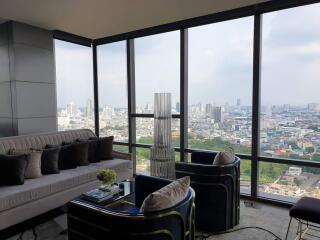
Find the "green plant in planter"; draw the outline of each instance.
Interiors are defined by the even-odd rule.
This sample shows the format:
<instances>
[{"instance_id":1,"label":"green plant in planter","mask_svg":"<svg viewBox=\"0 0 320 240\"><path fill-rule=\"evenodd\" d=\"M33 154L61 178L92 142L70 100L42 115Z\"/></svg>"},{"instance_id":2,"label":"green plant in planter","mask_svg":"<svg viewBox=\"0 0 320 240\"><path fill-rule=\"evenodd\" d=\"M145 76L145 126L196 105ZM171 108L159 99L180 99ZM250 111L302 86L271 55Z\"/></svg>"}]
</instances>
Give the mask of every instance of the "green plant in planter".
<instances>
[{"instance_id":1,"label":"green plant in planter","mask_svg":"<svg viewBox=\"0 0 320 240\"><path fill-rule=\"evenodd\" d=\"M116 172L112 169L103 169L99 171L97 175L97 179L101 181L104 185L110 185L115 182L115 181L117 177L117 176Z\"/></svg>"}]
</instances>

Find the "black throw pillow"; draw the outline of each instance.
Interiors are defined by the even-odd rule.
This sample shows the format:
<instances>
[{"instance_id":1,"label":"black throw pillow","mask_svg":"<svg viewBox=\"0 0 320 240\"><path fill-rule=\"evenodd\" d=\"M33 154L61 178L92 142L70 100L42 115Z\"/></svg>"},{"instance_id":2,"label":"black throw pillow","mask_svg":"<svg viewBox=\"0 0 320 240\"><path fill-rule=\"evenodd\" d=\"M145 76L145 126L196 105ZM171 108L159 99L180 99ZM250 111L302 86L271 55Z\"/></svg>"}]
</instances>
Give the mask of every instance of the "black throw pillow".
<instances>
[{"instance_id":1,"label":"black throw pillow","mask_svg":"<svg viewBox=\"0 0 320 240\"><path fill-rule=\"evenodd\" d=\"M110 137L103 137L98 139L99 143L98 150L98 158L101 160L109 160L113 159L112 153L113 149L113 143L114 137L112 136L108 136ZM89 138L92 139L97 139L95 138Z\"/></svg>"},{"instance_id":2,"label":"black throw pillow","mask_svg":"<svg viewBox=\"0 0 320 240\"><path fill-rule=\"evenodd\" d=\"M45 149L54 148L55 148L59 147L60 149L58 164L59 171L60 170L73 169L77 167L77 161L75 157L73 155L73 150L72 145L62 145L64 146L53 145L47 144L49 145L46 145Z\"/></svg>"},{"instance_id":3,"label":"black throw pillow","mask_svg":"<svg viewBox=\"0 0 320 240\"><path fill-rule=\"evenodd\" d=\"M77 141L73 142L62 142L62 146L71 145L72 147L72 154L75 159L77 162L78 166L84 166L89 165L88 156L88 150L89 146L87 142L80 142Z\"/></svg>"},{"instance_id":4,"label":"black throw pillow","mask_svg":"<svg viewBox=\"0 0 320 240\"><path fill-rule=\"evenodd\" d=\"M42 174L56 174L60 172L58 163L59 161L60 147L55 147L57 148L51 148L43 149L41 160L41 170Z\"/></svg>"},{"instance_id":5,"label":"black throw pillow","mask_svg":"<svg viewBox=\"0 0 320 240\"><path fill-rule=\"evenodd\" d=\"M0 154L0 185L20 185L24 184L24 180L25 172L30 156L30 154L16 155L4 155Z\"/></svg>"},{"instance_id":6,"label":"black throw pillow","mask_svg":"<svg viewBox=\"0 0 320 240\"><path fill-rule=\"evenodd\" d=\"M83 139L77 139L76 142L87 142L88 144L88 162L93 163L98 162L100 161L98 157L98 149L99 143L98 139L85 140Z\"/></svg>"},{"instance_id":7,"label":"black throw pillow","mask_svg":"<svg viewBox=\"0 0 320 240\"><path fill-rule=\"evenodd\" d=\"M71 144L73 149L73 155L76 159L79 166L84 166L89 165L88 157L89 143L87 142L75 142Z\"/></svg>"}]
</instances>

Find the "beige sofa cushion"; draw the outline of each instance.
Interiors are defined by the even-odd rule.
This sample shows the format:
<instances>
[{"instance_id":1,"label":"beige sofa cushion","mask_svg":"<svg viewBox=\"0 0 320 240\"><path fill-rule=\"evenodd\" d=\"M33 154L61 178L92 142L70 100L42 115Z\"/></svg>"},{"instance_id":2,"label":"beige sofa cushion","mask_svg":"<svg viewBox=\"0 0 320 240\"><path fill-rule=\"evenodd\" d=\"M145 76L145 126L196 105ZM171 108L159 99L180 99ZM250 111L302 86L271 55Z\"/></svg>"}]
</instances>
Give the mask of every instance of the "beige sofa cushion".
<instances>
[{"instance_id":1,"label":"beige sofa cushion","mask_svg":"<svg viewBox=\"0 0 320 240\"><path fill-rule=\"evenodd\" d=\"M223 151L217 153L214 159L213 164L216 165L225 165L230 164L234 162L235 158L234 150L232 148L228 148Z\"/></svg>"},{"instance_id":2,"label":"beige sofa cushion","mask_svg":"<svg viewBox=\"0 0 320 240\"><path fill-rule=\"evenodd\" d=\"M25 172L25 178L28 179L37 178L42 176L41 169L41 161L42 151L32 150L22 150L10 149L9 152L10 155L15 155L30 154L30 158L29 158Z\"/></svg>"},{"instance_id":3,"label":"beige sofa cushion","mask_svg":"<svg viewBox=\"0 0 320 240\"><path fill-rule=\"evenodd\" d=\"M188 176L179 179L152 193L147 196L144 201L140 209L140 212L145 213L143 212L148 212L157 211L171 207L172 207L182 201L186 196L187 195L190 184L190 177Z\"/></svg>"}]
</instances>

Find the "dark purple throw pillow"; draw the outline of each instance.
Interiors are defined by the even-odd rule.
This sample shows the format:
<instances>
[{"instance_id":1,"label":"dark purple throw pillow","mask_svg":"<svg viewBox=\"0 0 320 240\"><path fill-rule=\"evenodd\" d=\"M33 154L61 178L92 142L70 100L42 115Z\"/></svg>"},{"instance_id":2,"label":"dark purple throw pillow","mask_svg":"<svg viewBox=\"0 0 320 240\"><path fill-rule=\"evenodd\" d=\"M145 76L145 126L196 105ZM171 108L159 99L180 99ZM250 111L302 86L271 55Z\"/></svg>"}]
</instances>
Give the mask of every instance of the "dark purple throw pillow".
<instances>
[{"instance_id":1,"label":"dark purple throw pillow","mask_svg":"<svg viewBox=\"0 0 320 240\"><path fill-rule=\"evenodd\" d=\"M74 142L73 144L72 142L73 154L76 159L79 166L84 166L89 165L88 157L89 143L85 142Z\"/></svg>"},{"instance_id":2,"label":"dark purple throw pillow","mask_svg":"<svg viewBox=\"0 0 320 240\"><path fill-rule=\"evenodd\" d=\"M49 145L46 145L45 149L55 148L59 147L60 149L58 164L59 170L73 169L77 167L77 161L75 157L73 156L73 152L72 145L65 145L61 146L57 145L53 145L47 144Z\"/></svg>"},{"instance_id":3,"label":"dark purple throw pillow","mask_svg":"<svg viewBox=\"0 0 320 240\"><path fill-rule=\"evenodd\" d=\"M25 171L30 157L30 154L15 155L4 155L0 154L0 185L20 185L24 184Z\"/></svg>"},{"instance_id":4,"label":"dark purple throw pillow","mask_svg":"<svg viewBox=\"0 0 320 240\"><path fill-rule=\"evenodd\" d=\"M56 174L60 172L59 170L59 166L58 165L59 161L60 147L56 147L58 148L51 148L43 149L41 160L41 170L42 174Z\"/></svg>"},{"instance_id":5,"label":"dark purple throw pillow","mask_svg":"<svg viewBox=\"0 0 320 240\"><path fill-rule=\"evenodd\" d=\"M98 151L99 141L96 139L87 140L83 139L78 139L75 141L80 142L84 142L88 143L88 162L93 163L98 162L100 161L98 157Z\"/></svg>"},{"instance_id":6,"label":"dark purple throw pillow","mask_svg":"<svg viewBox=\"0 0 320 240\"><path fill-rule=\"evenodd\" d=\"M89 139L92 140L98 139L99 144L98 145L98 158L101 160L109 160L113 159L112 153L113 151L113 143L114 137L112 136L108 136L110 137L92 138Z\"/></svg>"}]
</instances>

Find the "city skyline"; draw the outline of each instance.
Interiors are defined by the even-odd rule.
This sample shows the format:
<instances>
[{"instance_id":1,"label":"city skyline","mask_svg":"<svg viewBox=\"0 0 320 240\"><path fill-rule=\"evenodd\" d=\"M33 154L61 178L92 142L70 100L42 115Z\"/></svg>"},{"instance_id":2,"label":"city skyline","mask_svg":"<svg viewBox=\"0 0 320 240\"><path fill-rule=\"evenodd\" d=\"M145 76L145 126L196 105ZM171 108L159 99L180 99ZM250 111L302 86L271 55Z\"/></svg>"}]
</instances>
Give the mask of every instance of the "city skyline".
<instances>
[{"instance_id":1,"label":"city skyline","mask_svg":"<svg viewBox=\"0 0 320 240\"><path fill-rule=\"evenodd\" d=\"M259 131L259 156L277 159L278 163L258 162L259 177L258 181L259 195L276 194L281 199L308 196L320 197L320 172L319 168L301 167L285 164L280 159L304 161L320 161L320 100L318 94L320 86L320 32L315 31L320 23L320 4L306 6L263 14L262 28L261 71ZM243 18L195 27L188 29L188 93L188 119L187 148L211 151L220 151L230 146L235 149L236 154L251 155L252 147L253 41L254 17ZM172 113L177 114L180 110L180 37L179 30L135 39L135 79L136 113L153 114L153 93L158 92L172 92ZM93 87L91 53L92 49L56 40L58 119L59 130L82 128L94 129ZM126 42L122 41L98 46L99 136L113 136L117 142L129 142L127 99L127 69ZM152 118L136 118L136 130L133 141L143 144L153 144L153 132L154 126ZM241 189L250 193L251 173L251 161L242 158L241 163ZM150 168L150 160L149 149L137 147L137 172L148 172ZM180 120L175 118L172 122L172 137L175 148L180 146ZM128 147L114 145L117 150L128 152Z\"/></svg>"},{"instance_id":2,"label":"city skyline","mask_svg":"<svg viewBox=\"0 0 320 240\"><path fill-rule=\"evenodd\" d=\"M310 108L311 105L315 105L312 107L320 109L320 101L318 102L310 102L297 105L295 105L288 103L280 103L272 105L260 105L260 108L273 107L288 107L286 108L305 107ZM224 107L228 106L233 107L252 107L252 105L247 105L239 104L239 99L241 103L241 98L236 98L233 104L229 104L227 101L225 104L221 105L216 104L214 101L208 102L207 103L199 102L193 104L189 104L188 107L198 106L200 103L204 111L206 104L210 104L215 107ZM86 105L79 105L74 102L73 100L69 102L64 106L59 106L58 109L59 110L66 108L68 104L72 103L74 104L81 109L86 110L84 109L88 106ZM119 106L113 106L106 104L102 106L100 104L99 109L99 110L103 109L105 107L110 107L116 109L127 109L127 107ZM148 106L152 109L153 105L152 106L150 102L147 102L142 105L136 107L142 109ZM178 105L180 110L180 102L176 102L172 104L172 109L177 109ZM93 104L93 99L87 99L87 103L89 100ZM92 104L92 110L94 107Z\"/></svg>"},{"instance_id":3,"label":"city skyline","mask_svg":"<svg viewBox=\"0 0 320 240\"><path fill-rule=\"evenodd\" d=\"M283 158L318 161L320 160L320 125L320 103L309 103L301 107L290 106L289 104L283 104L279 106L274 106L260 116L260 141L259 156L279 159ZM252 128L251 107L241 106L241 99L237 97L236 104L223 110L224 107L215 106L211 104L195 105L196 109L191 109L188 115L188 149L202 149L208 151L220 151L225 148L232 146L237 154L250 155L252 144ZM320 179L318 169L291 166L284 164L259 162L259 193L264 194L275 194L281 198L298 198L302 196L311 195L315 197L320 197L319 187ZM115 108L106 106L99 109L99 136L114 136L115 141L128 142L129 137L127 109ZM82 107L81 112L72 102L58 113L58 122L59 130L64 130L78 128L88 128L94 130L92 101L88 100L86 107ZM136 137L133 141L143 144L153 144L154 123L152 118L136 118ZM139 173L148 173L150 166L150 155L147 149L137 148L137 163L136 168ZM250 191L250 162L242 158L241 171L241 191ZM180 147L180 121L176 118L172 123L172 134L174 147ZM115 144L116 149L123 151L128 151L127 147L123 149Z\"/></svg>"}]
</instances>

